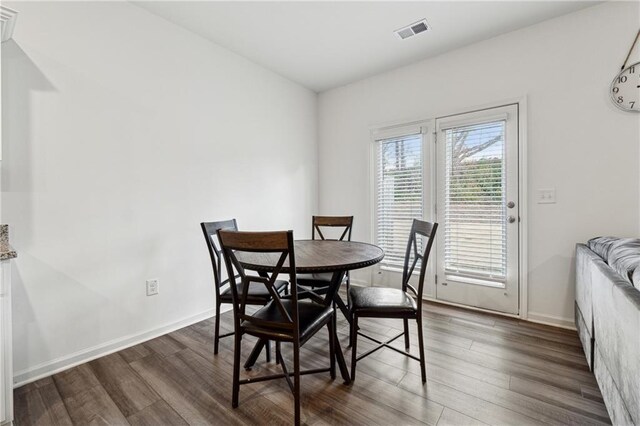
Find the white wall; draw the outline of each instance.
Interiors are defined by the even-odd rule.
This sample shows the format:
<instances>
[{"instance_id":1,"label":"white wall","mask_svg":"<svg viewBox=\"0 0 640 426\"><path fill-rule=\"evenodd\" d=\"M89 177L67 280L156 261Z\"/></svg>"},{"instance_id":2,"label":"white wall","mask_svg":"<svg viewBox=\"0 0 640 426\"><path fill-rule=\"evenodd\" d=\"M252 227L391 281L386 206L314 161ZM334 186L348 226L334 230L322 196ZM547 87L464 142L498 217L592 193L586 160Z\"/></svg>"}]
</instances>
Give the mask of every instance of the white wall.
<instances>
[{"instance_id":1,"label":"white wall","mask_svg":"<svg viewBox=\"0 0 640 426\"><path fill-rule=\"evenodd\" d=\"M13 269L15 365L18 382L151 334L160 327L209 316L214 304L210 263L198 222L236 217L242 229L294 229L299 236L309 236L309 221L317 206L316 94L127 2L7 3L21 12L13 41L2 45L3 122L2 221L10 224L12 241L19 254ZM145 297L145 279L160 279L160 295Z\"/></svg>"},{"instance_id":2,"label":"white wall","mask_svg":"<svg viewBox=\"0 0 640 426\"><path fill-rule=\"evenodd\" d=\"M424 61L323 93L319 97L319 213L348 213L355 214L354 239L371 239L369 166L370 126L392 122L407 122L470 110L478 106L524 96L528 97L528 122L529 316L533 319L567 325L573 322L574 279L573 264L574 244L599 235L637 236L639 228L639 175L640 115L619 111L608 99L609 84L620 68L640 24L640 3L609 2L485 41ZM536 204L534 198L536 188L557 188L557 204ZM640 49L636 49L635 61L640 60Z\"/></svg>"}]
</instances>

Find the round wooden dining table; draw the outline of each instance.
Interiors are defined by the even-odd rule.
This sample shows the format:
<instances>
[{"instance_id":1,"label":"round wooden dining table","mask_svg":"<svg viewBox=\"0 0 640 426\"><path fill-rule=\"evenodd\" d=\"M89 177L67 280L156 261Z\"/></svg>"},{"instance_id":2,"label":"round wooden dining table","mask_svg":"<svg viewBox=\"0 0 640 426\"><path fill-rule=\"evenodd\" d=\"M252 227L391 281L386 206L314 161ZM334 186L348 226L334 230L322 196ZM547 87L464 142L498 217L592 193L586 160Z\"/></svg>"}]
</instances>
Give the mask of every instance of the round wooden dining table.
<instances>
[{"instance_id":1,"label":"round wooden dining table","mask_svg":"<svg viewBox=\"0 0 640 426\"><path fill-rule=\"evenodd\" d=\"M338 295L339 288L347 271L364 268L380 262L384 257L384 251L379 247L371 244L360 242L329 240L296 240L294 244L296 273L333 273L332 282L326 294L325 303L335 301L349 320L349 314L345 311L346 306ZM250 252L239 252L235 255L244 268L262 273L269 273L273 271L278 260L280 253ZM279 272L284 273L289 273L288 258Z\"/></svg>"},{"instance_id":2,"label":"round wooden dining table","mask_svg":"<svg viewBox=\"0 0 640 426\"><path fill-rule=\"evenodd\" d=\"M384 252L380 247L370 244L361 242L330 240L295 240L294 247L297 273L311 273L345 271L363 268L380 262L384 256ZM238 252L237 257L239 262L247 269L258 271L269 272L273 270L279 256L277 253L249 252ZM281 272L288 272L288 261L286 261Z\"/></svg>"},{"instance_id":3,"label":"round wooden dining table","mask_svg":"<svg viewBox=\"0 0 640 426\"><path fill-rule=\"evenodd\" d=\"M296 273L332 273L331 282L323 298L310 290L304 289L299 290L298 294L299 298L309 297L317 302L329 305L334 301L350 322L350 317L348 309L338 293L347 271L364 268L380 262L384 257L384 251L379 247L368 243L349 241L323 240L295 240L294 245ZM252 270L262 274L267 274L273 271L279 257L279 253L249 252L236 252L237 259L245 269ZM254 364L266 342L259 341L245 364L245 368L249 368ZM342 352L340 348L336 348L336 356L343 378L348 382L348 373ZM288 262L287 259L279 273L289 273Z\"/></svg>"}]
</instances>

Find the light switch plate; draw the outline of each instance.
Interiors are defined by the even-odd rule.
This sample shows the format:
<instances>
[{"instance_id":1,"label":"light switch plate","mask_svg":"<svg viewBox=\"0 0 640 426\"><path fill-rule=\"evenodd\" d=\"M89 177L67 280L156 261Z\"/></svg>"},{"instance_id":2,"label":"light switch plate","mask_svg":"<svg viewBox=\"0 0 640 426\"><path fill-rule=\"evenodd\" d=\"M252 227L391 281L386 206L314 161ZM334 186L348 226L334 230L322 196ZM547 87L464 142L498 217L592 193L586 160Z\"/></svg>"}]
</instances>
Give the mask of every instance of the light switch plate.
<instances>
[{"instance_id":1,"label":"light switch plate","mask_svg":"<svg viewBox=\"0 0 640 426\"><path fill-rule=\"evenodd\" d=\"M537 192L537 203L540 204L555 204L556 202L556 192L555 188L550 188L548 189L538 189Z\"/></svg>"},{"instance_id":2,"label":"light switch plate","mask_svg":"<svg viewBox=\"0 0 640 426\"><path fill-rule=\"evenodd\" d=\"M157 295L159 292L159 280L157 279L150 279L146 281L146 292L147 296Z\"/></svg>"}]
</instances>

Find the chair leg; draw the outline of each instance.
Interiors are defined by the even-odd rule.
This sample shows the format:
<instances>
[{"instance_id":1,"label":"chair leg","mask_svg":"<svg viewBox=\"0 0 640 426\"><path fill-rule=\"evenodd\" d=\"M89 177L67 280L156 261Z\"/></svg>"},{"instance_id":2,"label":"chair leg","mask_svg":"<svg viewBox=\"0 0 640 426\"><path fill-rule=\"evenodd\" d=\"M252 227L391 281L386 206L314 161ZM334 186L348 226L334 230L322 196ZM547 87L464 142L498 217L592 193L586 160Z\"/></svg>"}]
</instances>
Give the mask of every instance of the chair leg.
<instances>
[{"instance_id":1,"label":"chair leg","mask_svg":"<svg viewBox=\"0 0 640 426\"><path fill-rule=\"evenodd\" d=\"M406 319L403 319L404 327L404 333L405 349L408 351L410 348L410 341L409 332L408 319L404 318Z\"/></svg>"},{"instance_id":2,"label":"chair leg","mask_svg":"<svg viewBox=\"0 0 640 426\"><path fill-rule=\"evenodd\" d=\"M299 342L295 341L293 345L294 354L294 397L295 409L295 425L297 426L301 424L300 390L300 351Z\"/></svg>"},{"instance_id":3,"label":"chair leg","mask_svg":"<svg viewBox=\"0 0 640 426\"><path fill-rule=\"evenodd\" d=\"M260 339L253 349L246 361L244 365L245 370L250 370L253 366L259 357L265 345L265 340L261 339Z\"/></svg>"},{"instance_id":4,"label":"chair leg","mask_svg":"<svg viewBox=\"0 0 640 426\"><path fill-rule=\"evenodd\" d=\"M349 315L348 319L348 322L352 323L354 315L352 309L351 302L349 294L350 294L349 287L350 287L349 280L347 280L347 302ZM353 338L353 327L349 326L349 337L348 346L351 346ZM347 279L349 278L347 274Z\"/></svg>"},{"instance_id":5,"label":"chair leg","mask_svg":"<svg viewBox=\"0 0 640 426\"><path fill-rule=\"evenodd\" d=\"M419 345L420 361L421 372L422 382L425 383L426 381L426 368L425 361L424 346L423 337L422 318L419 314L417 318L418 338Z\"/></svg>"},{"instance_id":6,"label":"chair leg","mask_svg":"<svg viewBox=\"0 0 640 426\"><path fill-rule=\"evenodd\" d=\"M346 304L349 309L351 308L350 293L350 280L349 271L347 271L346 274L346 290L347 296L346 298L347 302Z\"/></svg>"},{"instance_id":7,"label":"chair leg","mask_svg":"<svg viewBox=\"0 0 640 426\"><path fill-rule=\"evenodd\" d=\"M241 344L242 335L236 332L234 336L234 357L233 374L232 403L232 407L234 408L238 407L239 399L240 378Z\"/></svg>"},{"instance_id":8,"label":"chair leg","mask_svg":"<svg viewBox=\"0 0 640 426\"><path fill-rule=\"evenodd\" d=\"M353 342L353 318L355 315L351 309L350 307L349 309L349 335L349 343L347 343L347 347L351 347L351 342Z\"/></svg>"},{"instance_id":9,"label":"chair leg","mask_svg":"<svg viewBox=\"0 0 640 426\"><path fill-rule=\"evenodd\" d=\"M271 361L271 345L269 340L266 340L265 343L265 349L266 361L269 362Z\"/></svg>"},{"instance_id":10,"label":"chair leg","mask_svg":"<svg viewBox=\"0 0 640 426\"><path fill-rule=\"evenodd\" d=\"M276 364L280 364L281 350L281 343L280 341L276 341L275 344L275 349L276 353L275 358Z\"/></svg>"},{"instance_id":11,"label":"chair leg","mask_svg":"<svg viewBox=\"0 0 640 426\"><path fill-rule=\"evenodd\" d=\"M351 337L351 349L352 353L351 370L351 381L355 380L357 357L357 339L358 321L358 317L354 312L352 319L350 331Z\"/></svg>"},{"instance_id":12,"label":"chair leg","mask_svg":"<svg viewBox=\"0 0 640 426\"><path fill-rule=\"evenodd\" d=\"M334 314L332 319L327 325L328 330L329 334L329 340L330 362L330 375L332 379L336 379L336 369L335 344L336 328L335 313L334 309Z\"/></svg>"},{"instance_id":13,"label":"chair leg","mask_svg":"<svg viewBox=\"0 0 640 426\"><path fill-rule=\"evenodd\" d=\"M218 354L219 346L219 337L220 331L219 333L220 325L220 310L221 304L216 301L216 308L214 334L214 354Z\"/></svg>"}]
</instances>

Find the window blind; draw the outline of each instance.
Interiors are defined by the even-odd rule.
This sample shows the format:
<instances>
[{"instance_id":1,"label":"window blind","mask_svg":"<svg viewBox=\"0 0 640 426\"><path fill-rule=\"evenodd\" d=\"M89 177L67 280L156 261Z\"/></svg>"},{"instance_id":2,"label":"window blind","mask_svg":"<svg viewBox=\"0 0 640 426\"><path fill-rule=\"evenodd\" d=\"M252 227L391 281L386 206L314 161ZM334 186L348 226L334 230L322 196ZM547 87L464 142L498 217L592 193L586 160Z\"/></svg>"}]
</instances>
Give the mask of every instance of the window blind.
<instances>
[{"instance_id":1,"label":"window blind","mask_svg":"<svg viewBox=\"0 0 640 426\"><path fill-rule=\"evenodd\" d=\"M505 131L505 120L458 127L445 130L446 155L445 168L445 190L444 235L445 243L444 254L445 272L462 276L495 282L505 282L507 258L506 260L505 151L504 137Z\"/></svg>"},{"instance_id":2,"label":"window blind","mask_svg":"<svg viewBox=\"0 0 640 426\"><path fill-rule=\"evenodd\" d=\"M423 148L421 133L399 137L386 139L378 141L377 164L377 204L376 208L377 236L376 242L385 251L384 265L398 267L403 266L406 247L413 218L423 219Z\"/></svg>"}]
</instances>

